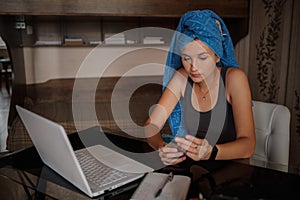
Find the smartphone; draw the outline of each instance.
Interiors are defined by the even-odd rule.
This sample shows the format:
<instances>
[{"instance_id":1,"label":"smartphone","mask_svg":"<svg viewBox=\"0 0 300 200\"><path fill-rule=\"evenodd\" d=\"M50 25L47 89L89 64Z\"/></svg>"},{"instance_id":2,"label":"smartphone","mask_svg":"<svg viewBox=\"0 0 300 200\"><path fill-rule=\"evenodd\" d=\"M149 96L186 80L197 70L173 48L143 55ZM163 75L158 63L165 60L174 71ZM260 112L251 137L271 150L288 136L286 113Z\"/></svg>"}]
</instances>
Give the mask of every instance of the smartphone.
<instances>
[{"instance_id":1,"label":"smartphone","mask_svg":"<svg viewBox=\"0 0 300 200\"><path fill-rule=\"evenodd\" d=\"M186 150L179 146L178 145L173 139L171 142L166 145L173 148L176 148L179 152L183 152L185 155L186 151Z\"/></svg>"},{"instance_id":2,"label":"smartphone","mask_svg":"<svg viewBox=\"0 0 300 200\"><path fill-rule=\"evenodd\" d=\"M180 152L186 153L185 152L187 151L185 150L179 146L178 145L175 141L176 140L174 140L176 136L165 134L162 135L163 140L167 143L167 146L174 148L175 148Z\"/></svg>"},{"instance_id":3,"label":"smartphone","mask_svg":"<svg viewBox=\"0 0 300 200\"><path fill-rule=\"evenodd\" d=\"M162 136L163 140L167 143L171 143L169 142L174 141L175 136L173 135L163 134Z\"/></svg>"}]
</instances>

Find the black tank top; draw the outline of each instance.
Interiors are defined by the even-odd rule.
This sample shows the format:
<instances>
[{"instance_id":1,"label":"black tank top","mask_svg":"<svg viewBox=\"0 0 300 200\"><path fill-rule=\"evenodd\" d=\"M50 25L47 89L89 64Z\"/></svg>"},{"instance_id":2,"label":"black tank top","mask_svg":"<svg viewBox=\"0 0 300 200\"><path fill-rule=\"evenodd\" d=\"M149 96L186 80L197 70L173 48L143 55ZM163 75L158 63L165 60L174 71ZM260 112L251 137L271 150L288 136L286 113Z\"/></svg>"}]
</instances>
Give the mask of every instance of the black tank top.
<instances>
[{"instance_id":1,"label":"black tank top","mask_svg":"<svg viewBox=\"0 0 300 200\"><path fill-rule=\"evenodd\" d=\"M236 134L235 125L232 108L231 104L227 101L226 96L225 87L226 79L225 81L226 75L227 67L221 67L221 74L220 78L219 85L218 99L216 104L212 110L205 112L200 112L196 110L193 106L191 102L192 89L194 84L191 78L188 78L187 84L185 89L184 100L184 115L185 125L189 135L190 134L200 138L206 138L211 145L220 144L236 140Z\"/></svg>"}]
</instances>

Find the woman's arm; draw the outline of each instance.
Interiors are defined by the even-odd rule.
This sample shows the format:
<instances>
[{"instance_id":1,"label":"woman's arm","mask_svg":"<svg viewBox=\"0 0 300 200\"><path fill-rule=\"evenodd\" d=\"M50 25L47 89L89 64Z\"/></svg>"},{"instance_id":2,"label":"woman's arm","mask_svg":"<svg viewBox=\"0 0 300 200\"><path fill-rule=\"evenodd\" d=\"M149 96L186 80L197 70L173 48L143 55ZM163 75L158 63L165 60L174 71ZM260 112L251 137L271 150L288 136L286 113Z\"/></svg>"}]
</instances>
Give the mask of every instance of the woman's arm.
<instances>
[{"instance_id":1,"label":"woman's arm","mask_svg":"<svg viewBox=\"0 0 300 200\"><path fill-rule=\"evenodd\" d=\"M236 140L228 143L216 145L218 149L218 153L216 157L217 160L223 160L241 158L247 158L252 156L254 152L255 148L256 139L255 138L254 125L252 109L252 101L250 89L247 77L245 73L241 69L233 68L229 68L226 77L226 94L228 99L232 106L235 125L237 136Z\"/></svg>"},{"instance_id":2,"label":"woman's arm","mask_svg":"<svg viewBox=\"0 0 300 200\"><path fill-rule=\"evenodd\" d=\"M146 137L149 144L151 146L155 149L159 149L161 147L165 145L165 143L162 138L160 132L161 129L172 112L182 95L186 84L187 79L187 75L183 69L178 69L180 70L176 71L170 82L166 88L150 116L146 122L144 127Z\"/></svg>"}]
</instances>

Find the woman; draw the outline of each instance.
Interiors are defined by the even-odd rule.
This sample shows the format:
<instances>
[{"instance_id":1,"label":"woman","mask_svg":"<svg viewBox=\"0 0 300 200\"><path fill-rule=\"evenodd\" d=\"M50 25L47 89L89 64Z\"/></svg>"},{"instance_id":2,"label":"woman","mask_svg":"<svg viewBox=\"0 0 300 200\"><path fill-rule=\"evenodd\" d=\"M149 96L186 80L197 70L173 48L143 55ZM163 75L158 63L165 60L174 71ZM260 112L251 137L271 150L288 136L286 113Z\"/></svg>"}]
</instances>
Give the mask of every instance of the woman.
<instances>
[{"instance_id":1,"label":"woman","mask_svg":"<svg viewBox=\"0 0 300 200\"><path fill-rule=\"evenodd\" d=\"M209 10L200 11L198 10L188 12L182 16L176 31L173 37L168 56L164 80L164 91L156 107L151 114L146 123L145 132L149 144L154 148L159 150L159 154L163 163L167 165L173 165L180 163L188 158L195 161L204 160L225 160L241 158L247 158L253 155L255 144L255 140L254 127L251 104L251 94L247 78L244 72L238 68L231 39L228 31L222 19L213 12ZM168 118L170 127L175 137L173 143L167 144L163 139L160 130Z\"/></svg>"}]
</instances>

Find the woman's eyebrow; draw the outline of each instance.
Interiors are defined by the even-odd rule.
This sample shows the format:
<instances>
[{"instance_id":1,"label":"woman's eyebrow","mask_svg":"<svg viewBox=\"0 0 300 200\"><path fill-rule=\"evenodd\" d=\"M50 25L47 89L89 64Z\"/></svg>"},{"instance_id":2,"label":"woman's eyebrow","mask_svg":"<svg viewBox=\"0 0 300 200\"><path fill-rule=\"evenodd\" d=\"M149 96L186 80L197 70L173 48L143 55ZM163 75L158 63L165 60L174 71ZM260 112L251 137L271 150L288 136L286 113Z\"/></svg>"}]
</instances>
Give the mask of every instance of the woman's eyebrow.
<instances>
[{"instance_id":1,"label":"woman's eyebrow","mask_svg":"<svg viewBox=\"0 0 300 200\"><path fill-rule=\"evenodd\" d=\"M209 54L209 52L205 52L207 51L203 52L202 52L198 54L196 54L194 55L201 56L199 55ZM189 57L191 56L185 53L182 53L182 56L189 56Z\"/></svg>"},{"instance_id":2,"label":"woman's eyebrow","mask_svg":"<svg viewBox=\"0 0 300 200\"><path fill-rule=\"evenodd\" d=\"M200 55L209 54L209 52L205 51L206 52L202 52L197 55Z\"/></svg>"}]
</instances>

